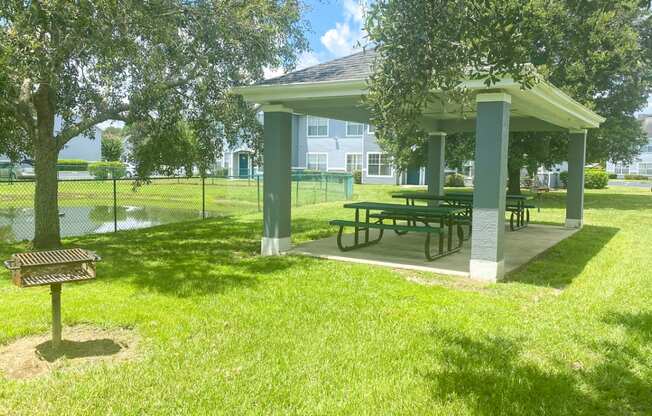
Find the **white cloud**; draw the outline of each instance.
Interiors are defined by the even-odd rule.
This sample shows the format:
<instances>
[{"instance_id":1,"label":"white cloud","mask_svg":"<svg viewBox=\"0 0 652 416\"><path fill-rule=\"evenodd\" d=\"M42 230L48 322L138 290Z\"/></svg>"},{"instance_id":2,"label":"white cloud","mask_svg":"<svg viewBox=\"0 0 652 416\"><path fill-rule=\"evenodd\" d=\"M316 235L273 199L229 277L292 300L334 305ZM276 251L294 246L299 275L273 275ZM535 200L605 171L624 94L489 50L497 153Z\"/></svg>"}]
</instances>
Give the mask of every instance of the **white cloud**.
<instances>
[{"instance_id":1,"label":"white cloud","mask_svg":"<svg viewBox=\"0 0 652 416\"><path fill-rule=\"evenodd\" d=\"M348 55L354 51L354 47L358 39L357 34L351 31L349 23L336 23L335 28L329 30L321 37L321 41L325 48L332 54L339 57L340 56Z\"/></svg>"},{"instance_id":2,"label":"white cloud","mask_svg":"<svg viewBox=\"0 0 652 416\"><path fill-rule=\"evenodd\" d=\"M355 52L359 42L366 35L362 26L366 6L366 2L354 0L343 0L343 9L344 22L336 22L335 27L328 30L321 38L321 42L334 58L347 55Z\"/></svg>"},{"instance_id":3,"label":"white cloud","mask_svg":"<svg viewBox=\"0 0 652 416\"><path fill-rule=\"evenodd\" d=\"M364 16L365 5L361 2L353 0L343 0L344 14L347 20L352 19L355 23L360 24L362 23Z\"/></svg>"},{"instance_id":4,"label":"white cloud","mask_svg":"<svg viewBox=\"0 0 652 416\"><path fill-rule=\"evenodd\" d=\"M281 68L275 68L265 67L263 70L264 74L264 78L267 79L274 78L282 75L286 72Z\"/></svg>"}]
</instances>

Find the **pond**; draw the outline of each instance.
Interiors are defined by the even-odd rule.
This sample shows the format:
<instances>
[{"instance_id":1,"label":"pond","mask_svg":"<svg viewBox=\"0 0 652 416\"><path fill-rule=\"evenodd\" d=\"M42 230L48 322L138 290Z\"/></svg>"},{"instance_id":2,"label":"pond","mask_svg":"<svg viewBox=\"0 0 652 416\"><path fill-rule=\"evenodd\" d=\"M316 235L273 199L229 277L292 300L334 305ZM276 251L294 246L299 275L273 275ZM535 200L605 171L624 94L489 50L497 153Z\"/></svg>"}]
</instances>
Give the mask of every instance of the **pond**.
<instances>
[{"instance_id":1,"label":"pond","mask_svg":"<svg viewBox=\"0 0 652 416\"><path fill-rule=\"evenodd\" d=\"M113 232L116 224L118 230L123 230L145 228L163 224L198 219L202 217L201 211L144 206L118 206L114 217L114 208L110 206L80 206L78 207L60 207L60 224L62 237L77 236L88 234ZM32 240L34 232L34 208L2 208L0 212L0 241L9 242L13 241Z\"/></svg>"}]
</instances>

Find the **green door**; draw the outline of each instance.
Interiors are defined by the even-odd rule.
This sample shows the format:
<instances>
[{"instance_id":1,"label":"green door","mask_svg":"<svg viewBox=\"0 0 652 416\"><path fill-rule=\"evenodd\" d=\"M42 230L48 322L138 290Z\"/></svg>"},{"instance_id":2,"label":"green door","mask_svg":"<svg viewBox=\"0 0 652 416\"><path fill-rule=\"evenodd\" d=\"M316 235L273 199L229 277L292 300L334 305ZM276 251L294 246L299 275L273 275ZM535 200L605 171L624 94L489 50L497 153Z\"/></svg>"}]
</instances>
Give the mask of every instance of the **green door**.
<instances>
[{"instance_id":1,"label":"green door","mask_svg":"<svg viewBox=\"0 0 652 416\"><path fill-rule=\"evenodd\" d=\"M412 165L413 166L409 166L407 170L407 174L406 183L410 185L419 185L420 173L420 167Z\"/></svg>"},{"instance_id":2,"label":"green door","mask_svg":"<svg viewBox=\"0 0 652 416\"><path fill-rule=\"evenodd\" d=\"M239 156L239 177L244 178L249 177L250 172L249 171L249 155L245 153L240 153Z\"/></svg>"}]
</instances>

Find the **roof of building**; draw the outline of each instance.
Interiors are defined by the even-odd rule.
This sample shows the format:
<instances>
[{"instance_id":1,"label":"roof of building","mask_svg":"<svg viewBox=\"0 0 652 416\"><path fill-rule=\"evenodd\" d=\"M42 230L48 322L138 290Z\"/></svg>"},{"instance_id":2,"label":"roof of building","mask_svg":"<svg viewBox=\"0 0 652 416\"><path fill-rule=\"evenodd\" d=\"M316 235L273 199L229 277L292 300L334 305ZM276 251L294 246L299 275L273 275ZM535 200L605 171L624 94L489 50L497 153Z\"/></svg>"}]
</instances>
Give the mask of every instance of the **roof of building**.
<instances>
[{"instance_id":1,"label":"roof of building","mask_svg":"<svg viewBox=\"0 0 652 416\"><path fill-rule=\"evenodd\" d=\"M375 49L366 49L361 52L296 71L277 77L260 81L255 85L275 85L314 82L330 81L353 80L366 79L372 74L372 66L374 62L376 54Z\"/></svg>"}]
</instances>

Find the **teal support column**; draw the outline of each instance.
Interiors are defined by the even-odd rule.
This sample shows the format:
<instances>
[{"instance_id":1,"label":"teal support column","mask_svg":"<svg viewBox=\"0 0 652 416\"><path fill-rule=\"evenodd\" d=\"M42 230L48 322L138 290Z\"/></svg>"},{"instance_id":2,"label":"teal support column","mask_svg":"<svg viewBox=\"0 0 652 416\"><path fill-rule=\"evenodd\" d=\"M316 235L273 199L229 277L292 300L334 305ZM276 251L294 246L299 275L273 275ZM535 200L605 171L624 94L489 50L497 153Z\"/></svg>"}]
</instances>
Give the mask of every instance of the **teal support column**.
<instances>
[{"instance_id":1,"label":"teal support column","mask_svg":"<svg viewBox=\"0 0 652 416\"><path fill-rule=\"evenodd\" d=\"M477 107L474 188L470 273L471 278L495 282L504 276L504 245L507 172L507 159L511 96L504 93L489 93L477 95Z\"/></svg>"},{"instance_id":2,"label":"teal support column","mask_svg":"<svg viewBox=\"0 0 652 416\"><path fill-rule=\"evenodd\" d=\"M428 151L427 159L428 163L427 176L428 192L433 194L444 195L445 168L445 140L446 134L442 132L430 133L427 151Z\"/></svg>"},{"instance_id":3,"label":"teal support column","mask_svg":"<svg viewBox=\"0 0 652 416\"><path fill-rule=\"evenodd\" d=\"M586 130L580 130L576 131L571 131L568 146L568 172L565 225L569 228L581 228L583 223L584 187L584 170L586 154Z\"/></svg>"},{"instance_id":4,"label":"teal support column","mask_svg":"<svg viewBox=\"0 0 652 416\"><path fill-rule=\"evenodd\" d=\"M263 215L264 225L261 249L261 255L277 255L290 249L291 243L291 154L292 132L292 113L280 106L270 106L264 114L263 191Z\"/></svg>"}]
</instances>

